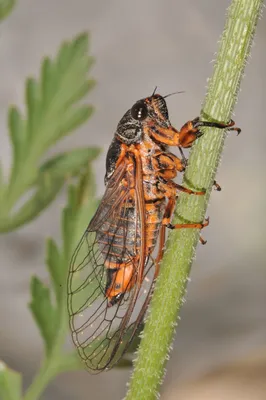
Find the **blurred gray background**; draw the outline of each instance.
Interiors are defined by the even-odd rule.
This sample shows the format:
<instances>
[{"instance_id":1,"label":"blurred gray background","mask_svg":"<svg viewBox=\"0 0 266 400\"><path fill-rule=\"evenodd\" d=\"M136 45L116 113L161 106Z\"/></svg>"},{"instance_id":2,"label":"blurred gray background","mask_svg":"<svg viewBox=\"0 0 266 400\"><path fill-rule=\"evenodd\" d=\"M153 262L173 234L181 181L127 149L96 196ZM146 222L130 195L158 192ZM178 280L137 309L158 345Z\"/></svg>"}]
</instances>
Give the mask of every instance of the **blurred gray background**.
<instances>
[{"instance_id":1,"label":"blurred gray background","mask_svg":"<svg viewBox=\"0 0 266 400\"><path fill-rule=\"evenodd\" d=\"M21 0L11 16L0 27L0 72L1 80L0 103L0 155L7 173L10 167L11 156L6 124L7 106L13 103L23 108L24 82L26 76L38 74L41 59L45 55L53 56L61 42L84 30L91 32L91 51L97 60L92 73L99 83L87 100L97 107L93 118L76 133L57 145L57 150L71 149L77 146L98 145L103 147L103 154L95 164L99 194L103 194L103 184L105 155L118 121L127 109L138 99L150 95L156 84L161 95L181 89L187 93L169 98L168 103L172 124L178 128L186 121L198 115L205 92L206 82L212 71L212 61L217 50L217 42L223 29L229 0L144 1L42 0ZM211 217L210 227L203 232L208 244L198 248L180 324L178 328L162 391L162 400L179 398L184 399L231 399L227 392L226 397L221 397L223 385L212 395L202 395L199 388L182 396L180 388L236 360L258 353L266 353L266 319L265 216L265 179L266 157L265 111L266 31L265 19L261 18L234 117L243 132L238 138L233 133L228 137L217 179L223 190L212 194L208 213ZM48 210L30 225L0 238L0 357L11 367L23 373L25 385L29 384L41 358L42 346L40 336L27 308L29 297L29 282L32 274L37 274L48 283L48 277L44 265L44 243L47 236L60 238L60 213L65 202L65 193L62 193ZM61 375L48 389L42 399L107 399L114 400L123 398L130 371L113 370L98 376L91 376L86 372ZM266 397L257 397L254 391L247 397L242 385L232 399L261 399ZM265 359L263 376L266 377Z\"/></svg>"}]
</instances>

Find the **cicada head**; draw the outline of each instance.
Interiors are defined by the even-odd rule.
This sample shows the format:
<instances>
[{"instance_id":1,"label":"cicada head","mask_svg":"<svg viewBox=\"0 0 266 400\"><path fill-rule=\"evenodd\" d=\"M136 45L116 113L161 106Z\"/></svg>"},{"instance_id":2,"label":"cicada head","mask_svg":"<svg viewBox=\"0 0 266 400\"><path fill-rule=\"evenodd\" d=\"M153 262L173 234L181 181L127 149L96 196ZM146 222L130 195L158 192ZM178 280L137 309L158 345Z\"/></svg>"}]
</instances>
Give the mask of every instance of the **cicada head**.
<instances>
[{"instance_id":1,"label":"cicada head","mask_svg":"<svg viewBox=\"0 0 266 400\"><path fill-rule=\"evenodd\" d=\"M150 120L154 120L152 121L157 124L167 126L167 127L170 125L169 116L167 105L165 100L162 96L158 94L154 94L154 95L145 99L145 101L148 107Z\"/></svg>"},{"instance_id":2,"label":"cicada head","mask_svg":"<svg viewBox=\"0 0 266 400\"><path fill-rule=\"evenodd\" d=\"M165 99L159 94L155 94L151 96L144 99L139 100L134 104L130 110L128 110L120 121L117 128L116 135L121 141L127 144L131 144L138 143L142 140L145 126L153 124L158 125L164 127L169 127L170 125L168 111Z\"/></svg>"}]
</instances>

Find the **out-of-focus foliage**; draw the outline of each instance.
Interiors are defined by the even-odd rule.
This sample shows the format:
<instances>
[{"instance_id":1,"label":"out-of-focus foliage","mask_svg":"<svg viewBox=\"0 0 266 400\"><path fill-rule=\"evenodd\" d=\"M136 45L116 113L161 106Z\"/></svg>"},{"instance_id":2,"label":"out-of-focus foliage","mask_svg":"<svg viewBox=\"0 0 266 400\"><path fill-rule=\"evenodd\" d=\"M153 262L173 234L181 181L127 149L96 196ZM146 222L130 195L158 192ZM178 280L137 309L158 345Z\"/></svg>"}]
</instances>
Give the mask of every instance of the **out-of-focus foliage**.
<instances>
[{"instance_id":1,"label":"out-of-focus foliage","mask_svg":"<svg viewBox=\"0 0 266 400\"><path fill-rule=\"evenodd\" d=\"M13 106L9 108L8 119L9 132L13 151L12 170L7 183L0 177L0 232L9 232L29 222L46 208L59 192L66 180L79 174L79 171L98 155L100 149L94 148L75 149L69 152L60 154L43 163L42 159L45 154L56 142L72 132L90 117L93 110L92 106L79 103L94 85L94 79L88 79L88 72L93 62L92 57L88 55L88 34L81 34L73 40L62 44L54 60L47 57L43 60L39 79L27 78L25 92L26 116L22 115L17 107ZM27 200L19 208L17 205L26 194Z\"/></svg>"},{"instance_id":2,"label":"out-of-focus foliage","mask_svg":"<svg viewBox=\"0 0 266 400\"><path fill-rule=\"evenodd\" d=\"M68 318L66 308L66 283L70 258L73 250L95 210L98 203L95 197L95 186L90 163L99 155L99 148L93 147L76 149L56 155L43 162L43 155L59 140L71 133L91 116L93 110L92 106L78 103L84 98L94 85L94 80L88 78L88 73L93 61L88 52L88 34L81 34L72 40L62 44L54 60L47 57L43 60L39 79L27 79L25 94L26 113L24 117L15 106L10 107L8 115L8 124L13 153L11 174L6 182L0 169L0 233L9 232L31 221L51 203L66 182L68 182L68 202L63 211L62 220L62 245L60 249L52 238L47 240L46 263L50 276L51 288L46 286L36 275L31 280L31 298L29 307L44 341L45 355L39 371L23 397L20 374L7 368L5 364L0 361L0 398L4 400L37 399L51 379L61 372L79 369L83 367L75 351L67 352L63 349L68 333ZM0 19L11 11L14 1L0 1ZM69 183L71 177L78 177L78 182L74 184ZM26 194L27 201L21 201Z\"/></svg>"},{"instance_id":3,"label":"out-of-focus foliage","mask_svg":"<svg viewBox=\"0 0 266 400\"><path fill-rule=\"evenodd\" d=\"M4 400L17 400L21 399L22 388L21 387L21 378L20 374L8 368L7 367L1 360L0 362L0 398Z\"/></svg>"},{"instance_id":4,"label":"out-of-focus foliage","mask_svg":"<svg viewBox=\"0 0 266 400\"><path fill-rule=\"evenodd\" d=\"M82 235L98 204L98 201L95 196L95 186L90 164L80 175L79 182L75 185L70 185L68 189L68 201L66 206L62 212L62 242L61 249L52 238L47 239L46 260L47 267L50 275L51 288L46 286L38 277L33 276L31 282L31 299L29 307L42 336L45 349L45 354L41 369L26 392L23 400L38 399L47 384L58 374L66 371L82 369L84 368L75 350L68 352L64 349L64 345L69 332L69 326L66 305L66 287L69 264L72 252L77 244L78 240ZM12 400L21 399L20 390L20 381L19 374L13 372L3 367L2 376L0 368L0 393L3 393L3 399Z\"/></svg>"},{"instance_id":5,"label":"out-of-focus foliage","mask_svg":"<svg viewBox=\"0 0 266 400\"><path fill-rule=\"evenodd\" d=\"M0 0L0 21L6 18L12 10L16 3L16 0Z\"/></svg>"}]
</instances>

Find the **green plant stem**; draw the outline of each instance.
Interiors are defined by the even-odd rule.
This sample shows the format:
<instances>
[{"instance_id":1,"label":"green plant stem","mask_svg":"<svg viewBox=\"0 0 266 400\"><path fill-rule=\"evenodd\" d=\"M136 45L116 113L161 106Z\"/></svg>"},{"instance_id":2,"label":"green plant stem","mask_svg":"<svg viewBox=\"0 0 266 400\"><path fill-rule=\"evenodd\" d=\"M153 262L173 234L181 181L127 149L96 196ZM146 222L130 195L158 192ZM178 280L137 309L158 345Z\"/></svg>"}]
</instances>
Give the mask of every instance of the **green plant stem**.
<instances>
[{"instance_id":1,"label":"green plant stem","mask_svg":"<svg viewBox=\"0 0 266 400\"><path fill-rule=\"evenodd\" d=\"M58 309L57 332L56 336L54 339L53 346L51 351L45 358L41 367L35 376L31 384L24 395L23 400L34 400L38 399L49 383L51 381L60 373L62 372L62 368L60 368L60 365L64 356L64 351L62 348L66 338L68 329L68 316L66 308L66 281L62 283L60 290L61 295L58 301ZM65 251L61 261L62 265L69 265L69 256L66 251ZM60 268L59 264L57 268Z\"/></svg>"},{"instance_id":2,"label":"green plant stem","mask_svg":"<svg viewBox=\"0 0 266 400\"><path fill-rule=\"evenodd\" d=\"M24 395L23 400L37 400L50 382L60 373L75 370L80 370L83 366L76 353L66 353L63 348L69 328L69 317L67 311L67 273L70 261L72 255L78 239L84 231L86 222L84 223L84 216L89 219L94 213L96 208L96 204L94 200L95 184L90 164L87 168L80 177L78 185L69 187L68 205L64 208L62 215L62 234L63 238L62 253L57 261L58 265L53 265L59 269L63 269L65 273L65 277L61 281L59 295L57 299L58 305L58 314L56 336L54 337L51 351L47 355L41 367L35 376L31 384Z\"/></svg>"},{"instance_id":3,"label":"green plant stem","mask_svg":"<svg viewBox=\"0 0 266 400\"><path fill-rule=\"evenodd\" d=\"M45 360L45 361L38 372L28 390L23 398L23 400L34 400L38 399L46 387L56 374L57 373L56 368L53 368L53 366L51 362L51 359L47 360Z\"/></svg>"},{"instance_id":4,"label":"green plant stem","mask_svg":"<svg viewBox=\"0 0 266 400\"><path fill-rule=\"evenodd\" d=\"M135 367L129 387L126 400L151 400L156 399L159 386L163 379L165 364L172 342L179 311L182 305L192 261L195 254L195 249L199 239L199 231L194 229L184 229L171 232L167 241L165 254L161 266L161 270L152 300L150 309L135 363ZM201 114L202 119L214 121L229 121L237 98L238 90L250 49L257 22L261 12L263 1L259 0L233 0L230 7L214 70ZM190 154L189 165L186 171L183 184L193 189L208 188L205 197L181 194L175 214L174 222L202 221L205 215L215 174L217 170L223 148L225 134L216 129L206 129L203 136L197 141Z\"/></svg>"},{"instance_id":5,"label":"green plant stem","mask_svg":"<svg viewBox=\"0 0 266 400\"><path fill-rule=\"evenodd\" d=\"M65 304L66 300L63 294L59 303L60 316L57 322L58 328L57 335L54 342L52 352L45 359L41 367L35 376L32 382L24 396L22 400L34 400L38 399L49 383L51 381L61 372L59 369L59 364L63 356L62 349L62 343L64 343L67 334L68 324L68 318ZM66 288L62 284L62 293L66 293Z\"/></svg>"}]
</instances>

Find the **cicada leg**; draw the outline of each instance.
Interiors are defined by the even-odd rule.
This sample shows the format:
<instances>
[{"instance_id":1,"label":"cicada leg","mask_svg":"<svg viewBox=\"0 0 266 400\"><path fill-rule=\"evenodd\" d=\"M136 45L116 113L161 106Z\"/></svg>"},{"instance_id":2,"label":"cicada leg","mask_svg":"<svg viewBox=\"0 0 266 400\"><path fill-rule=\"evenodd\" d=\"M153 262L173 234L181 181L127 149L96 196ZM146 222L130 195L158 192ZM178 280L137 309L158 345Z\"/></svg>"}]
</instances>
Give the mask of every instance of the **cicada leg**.
<instances>
[{"instance_id":1,"label":"cicada leg","mask_svg":"<svg viewBox=\"0 0 266 400\"><path fill-rule=\"evenodd\" d=\"M179 133L179 151L181 147L186 148L191 147L194 141L198 138L204 134L200 130L201 127L212 127L220 129L226 129L229 131L236 131L238 136L242 130L239 128L234 126L235 122L232 120L227 124L214 122L204 121L200 121L199 117L195 118L195 119L184 124ZM181 154L183 158L183 154L181 150Z\"/></svg>"},{"instance_id":2,"label":"cicada leg","mask_svg":"<svg viewBox=\"0 0 266 400\"><path fill-rule=\"evenodd\" d=\"M186 223L172 224L169 222L166 226L170 229L182 229L186 228L195 229L202 229L207 226L209 225L209 218L210 217L206 218L204 222L200 223Z\"/></svg>"},{"instance_id":3,"label":"cicada leg","mask_svg":"<svg viewBox=\"0 0 266 400\"><path fill-rule=\"evenodd\" d=\"M163 225L172 230L175 229L202 229L207 226L209 225L209 218L206 218L204 222L198 223L186 223L172 224L171 221L173 214L175 206L176 201L176 197L170 197L167 205L162 223ZM206 239L205 241L201 235L199 240L202 244L206 244Z\"/></svg>"},{"instance_id":4,"label":"cicada leg","mask_svg":"<svg viewBox=\"0 0 266 400\"><path fill-rule=\"evenodd\" d=\"M162 225L160 231L159 238L159 242L158 253L155 262L155 280L157 276L158 276L160 267L160 262L163 256L164 252L164 248L166 237L165 238L166 229L165 225Z\"/></svg>"},{"instance_id":5,"label":"cicada leg","mask_svg":"<svg viewBox=\"0 0 266 400\"><path fill-rule=\"evenodd\" d=\"M221 187L216 180L214 180L213 185L216 191L220 191L223 189Z\"/></svg>"}]
</instances>

